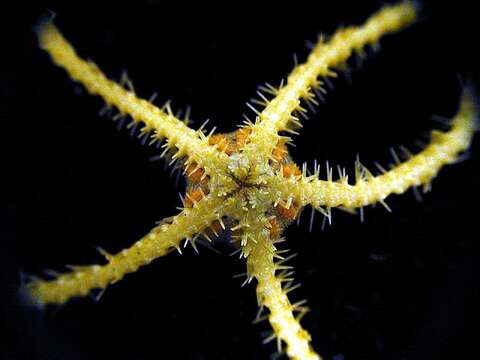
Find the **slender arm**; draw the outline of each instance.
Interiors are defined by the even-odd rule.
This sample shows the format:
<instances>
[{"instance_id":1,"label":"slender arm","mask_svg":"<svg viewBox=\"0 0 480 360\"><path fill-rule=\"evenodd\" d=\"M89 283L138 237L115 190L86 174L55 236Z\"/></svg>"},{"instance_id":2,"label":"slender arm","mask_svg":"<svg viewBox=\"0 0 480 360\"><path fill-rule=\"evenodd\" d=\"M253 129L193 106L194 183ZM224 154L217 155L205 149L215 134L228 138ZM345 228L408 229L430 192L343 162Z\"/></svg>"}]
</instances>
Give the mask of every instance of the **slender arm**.
<instances>
[{"instance_id":1,"label":"slender arm","mask_svg":"<svg viewBox=\"0 0 480 360\"><path fill-rule=\"evenodd\" d=\"M152 131L152 140L160 140L166 137L166 145L170 148L175 147L176 153L173 158L188 157L190 161L195 162L208 173L212 172L215 167L226 162L226 156L208 145L208 140L200 131L196 131L190 128L183 122L175 117L170 111L166 112L158 108L148 101L137 97L134 92L126 89L113 81L109 80L93 62L83 60L76 53L74 49L62 35L52 22L47 21L38 26L37 33L40 47L49 53L54 63L66 70L70 77L84 86L90 94L101 96L108 106L115 106L121 114L130 116L134 122L143 123L142 132L147 133Z\"/></svg>"},{"instance_id":2,"label":"slender arm","mask_svg":"<svg viewBox=\"0 0 480 360\"><path fill-rule=\"evenodd\" d=\"M358 27L352 26L340 30L327 42L320 40L309 56L307 62L294 68L288 78L286 85L276 91L276 97L267 103L265 108L259 115L250 135L250 145L246 148L253 153L259 153L268 159L271 155L273 150L280 138L277 132L288 130L291 125L298 127L298 120L291 115L294 111L299 109L301 99L307 100L312 98L311 88L322 86L316 78L321 77L333 76L331 68L343 64L355 50L360 51L368 44L376 44L381 36L398 30L412 23L416 18L416 10L413 2L403 2L397 5L386 6L375 14L362 26Z\"/></svg>"},{"instance_id":3,"label":"slender arm","mask_svg":"<svg viewBox=\"0 0 480 360\"><path fill-rule=\"evenodd\" d=\"M473 96L469 90L464 90L459 109L451 123L451 128L448 132L432 131L430 143L420 152L412 156L406 161L395 166L390 170L379 176L373 176L367 171L357 181L356 185L350 185L344 182L338 182L319 180L316 176L291 178L287 180L279 175L271 179L272 185L278 192L280 198L291 198L301 206L310 205L316 208L341 206L347 208L361 207L383 201L388 196L393 193L398 194L404 193L409 187L421 185L427 186L438 173L443 166L453 163L457 160L459 153L468 149L471 143L473 135L476 129L476 121L478 117L475 106Z\"/></svg>"},{"instance_id":4,"label":"slender arm","mask_svg":"<svg viewBox=\"0 0 480 360\"><path fill-rule=\"evenodd\" d=\"M32 282L26 285L29 292L39 304L57 303L61 304L76 296L84 296L94 289L104 289L109 285L121 280L126 274L134 272L141 266L148 264L155 259L165 255L175 249L179 249L180 242L184 239L190 239L210 226L212 222L221 218L228 205L220 198L216 196L209 196L200 201L193 207L184 209L181 213L174 217L167 223L160 224L132 246L114 255L109 254L102 250L102 254L106 257L107 263L103 265L93 265L72 267L72 272L61 275L51 281L45 281L41 280Z\"/></svg>"},{"instance_id":5,"label":"slender arm","mask_svg":"<svg viewBox=\"0 0 480 360\"><path fill-rule=\"evenodd\" d=\"M302 328L298 318L293 312L302 310L299 304L291 304L287 294L288 289L282 287L287 279L281 272L285 266L279 262L274 261L274 257L281 258L276 255L275 241L267 230L268 222L264 216L259 215L256 222L249 222L250 226L243 237L249 239L243 249L244 253L247 257L247 264L248 276L257 280L256 294L259 306L266 307L269 311L268 319L273 329L272 338L276 336L279 346L281 341L286 343L286 351L289 358L298 360L313 359L321 360L320 356L314 351L310 343L311 338L308 332Z\"/></svg>"}]
</instances>

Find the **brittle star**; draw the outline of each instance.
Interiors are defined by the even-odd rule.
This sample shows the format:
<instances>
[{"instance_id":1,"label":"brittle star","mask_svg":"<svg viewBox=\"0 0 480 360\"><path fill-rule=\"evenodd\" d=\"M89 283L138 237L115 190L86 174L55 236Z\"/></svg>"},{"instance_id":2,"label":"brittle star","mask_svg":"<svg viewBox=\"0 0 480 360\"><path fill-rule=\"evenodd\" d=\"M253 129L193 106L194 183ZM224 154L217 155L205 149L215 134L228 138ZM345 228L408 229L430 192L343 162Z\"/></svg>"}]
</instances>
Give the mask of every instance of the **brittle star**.
<instances>
[{"instance_id":1,"label":"brittle star","mask_svg":"<svg viewBox=\"0 0 480 360\"><path fill-rule=\"evenodd\" d=\"M183 200L183 207L178 215L165 219L131 247L113 255L101 249L107 264L76 267L52 280L36 280L26 285L32 297L40 304L62 304L76 296L85 296L95 289L104 289L157 258L177 249L180 253L183 239L195 248L201 236L210 242L221 232L230 232L233 245L247 264L246 282L257 281L256 293L260 309L266 309L273 333L267 340L276 338L279 349L285 342L287 355L293 359L321 359L312 347L309 333L301 327L300 320L307 310L303 302L292 304L287 295L293 288L291 267L284 264L291 257L276 248L277 244L285 240L282 236L284 229L298 217L303 208L309 205L330 220L332 208L337 207L349 211L379 202L388 209L385 199L392 194L401 194L411 187L422 185L425 190L443 166L456 161L459 154L470 146L475 127L476 112L472 93L467 88L463 91L458 112L451 121L451 129L445 132L432 131L430 143L421 151L401 163L398 158L388 171L379 166L380 174L375 176L357 160L355 167L355 183L350 185L345 169L339 169L339 178L334 181L332 169L327 166L326 180L320 179L318 166L309 174L305 166L298 167L290 157L287 146L293 142L285 133L296 133L301 126L300 117L307 111L301 104L316 105L315 93L324 91L321 79L337 76L332 69L341 67L354 52L361 52L366 45L376 46L381 36L401 29L415 21L418 11L413 3L405 2L386 7L374 14L363 26L342 28L328 40L320 38L305 63L296 66L284 83L277 87L268 84L260 87L258 105L264 107L261 111L250 105L256 116L254 121L247 120L237 131L227 134L204 133L203 125L196 131L174 115L168 103L162 108L155 107L151 101L138 98L131 87L120 85L108 79L93 62L82 60L50 20L37 27L40 46L49 53L54 63L65 69L72 79L83 84L87 91L104 99L107 109L116 108L119 112L115 120L131 116L130 126L140 126L140 135L154 143L163 141L164 155L182 168L187 181L187 190Z\"/></svg>"}]
</instances>

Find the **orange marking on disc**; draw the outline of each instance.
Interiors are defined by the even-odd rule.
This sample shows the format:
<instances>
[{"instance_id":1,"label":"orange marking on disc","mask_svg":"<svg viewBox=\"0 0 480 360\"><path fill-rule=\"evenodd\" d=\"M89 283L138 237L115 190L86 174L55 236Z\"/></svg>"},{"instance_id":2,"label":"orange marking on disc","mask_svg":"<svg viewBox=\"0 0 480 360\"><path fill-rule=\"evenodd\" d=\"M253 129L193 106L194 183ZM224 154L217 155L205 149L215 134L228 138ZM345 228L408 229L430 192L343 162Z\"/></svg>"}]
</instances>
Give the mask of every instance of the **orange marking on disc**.
<instances>
[{"instance_id":1,"label":"orange marking on disc","mask_svg":"<svg viewBox=\"0 0 480 360\"><path fill-rule=\"evenodd\" d=\"M204 196L205 195L201 188L197 188L187 192L184 200L185 204L187 207L191 207L196 203L200 201Z\"/></svg>"},{"instance_id":2,"label":"orange marking on disc","mask_svg":"<svg viewBox=\"0 0 480 360\"><path fill-rule=\"evenodd\" d=\"M228 155L232 155L235 150L234 145L233 147L226 135L220 134L216 134L218 135L214 135L209 138L209 144L212 145L218 145L218 147L217 147L219 151L224 152Z\"/></svg>"},{"instance_id":3,"label":"orange marking on disc","mask_svg":"<svg viewBox=\"0 0 480 360\"><path fill-rule=\"evenodd\" d=\"M272 155L275 160L279 162L285 158L288 152L288 151L285 144L283 143L278 143L272 152Z\"/></svg>"},{"instance_id":4,"label":"orange marking on disc","mask_svg":"<svg viewBox=\"0 0 480 360\"><path fill-rule=\"evenodd\" d=\"M188 180L195 183L199 183L206 184L209 180L208 176L204 176L205 173L203 169L199 168L197 168L198 165L194 162L187 166L186 171L187 176Z\"/></svg>"},{"instance_id":5,"label":"orange marking on disc","mask_svg":"<svg viewBox=\"0 0 480 360\"><path fill-rule=\"evenodd\" d=\"M286 220L291 221L295 219L299 211L299 209L297 205L293 204L292 203L288 209L284 206L280 204L278 204L276 208L277 211L279 215L286 219Z\"/></svg>"},{"instance_id":6,"label":"orange marking on disc","mask_svg":"<svg viewBox=\"0 0 480 360\"><path fill-rule=\"evenodd\" d=\"M210 228L215 234L216 235L222 231L223 229L220 222L217 220L211 223Z\"/></svg>"},{"instance_id":7,"label":"orange marking on disc","mask_svg":"<svg viewBox=\"0 0 480 360\"><path fill-rule=\"evenodd\" d=\"M276 219L276 218L271 217L269 220L270 227L269 230L271 237L276 237L280 236L282 229L279 223Z\"/></svg>"},{"instance_id":8,"label":"orange marking on disc","mask_svg":"<svg viewBox=\"0 0 480 360\"><path fill-rule=\"evenodd\" d=\"M236 139L236 144L238 148L242 147L249 141L249 137L252 131L253 130L249 127L244 127L246 128L242 128L236 131L235 135Z\"/></svg>"},{"instance_id":9,"label":"orange marking on disc","mask_svg":"<svg viewBox=\"0 0 480 360\"><path fill-rule=\"evenodd\" d=\"M216 220L217 221L212 222L208 228L204 230L204 234L208 236L208 238L212 237L216 237L224 230L222 226L221 225L220 221Z\"/></svg>"},{"instance_id":10,"label":"orange marking on disc","mask_svg":"<svg viewBox=\"0 0 480 360\"><path fill-rule=\"evenodd\" d=\"M282 171L283 171L283 175L284 177L297 176L301 175L301 172L297 165L292 163L293 164L288 164L284 165Z\"/></svg>"}]
</instances>

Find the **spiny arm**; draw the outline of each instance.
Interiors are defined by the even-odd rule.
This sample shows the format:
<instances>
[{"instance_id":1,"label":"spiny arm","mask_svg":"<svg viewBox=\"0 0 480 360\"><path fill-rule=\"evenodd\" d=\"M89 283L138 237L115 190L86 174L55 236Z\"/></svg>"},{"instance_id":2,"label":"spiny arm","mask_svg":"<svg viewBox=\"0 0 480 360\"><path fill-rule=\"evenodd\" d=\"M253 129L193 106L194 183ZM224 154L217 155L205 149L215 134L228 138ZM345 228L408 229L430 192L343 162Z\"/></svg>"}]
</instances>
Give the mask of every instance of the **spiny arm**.
<instances>
[{"instance_id":1,"label":"spiny arm","mask_svg":"<svg viewBox=\"0 0 480 360\"><path fill-rule=\"evenodd\" d=\"M102 250L102 254L106 257L107 265L72 266L72 272L60 275L56 279L49 281L37 280L26 285L28 291L40 305L52 303L61 304L76 296L84 296L94 289L104 289L109 285L121 280L126 274L134 272L141 266L148 264L155 259L165 255L175 249L179 250L179 244L184 239L191 239L209 227L212 222L221 218L227 206L222 199L216 196L209 196L200 201L190 208L185 208L181 213L174 217L168 222L159 225L132 246L114 255L111 255Z\"/></svg>"},{"instance_id":2,"label":"spiny arm","mask_svg":"<svg viewBox=\"0 0 480 360\"><path fill-rule=\"evenodd\" d=\"M444 165L453 163L457 160L459 153L468 149L471 143L473 135L476 129L476 121L478 117L475 106L473 96L467 88L463 93L459 109L451 123L451 128L448 132L432 131L430 143L421 152L412 156L406 161L397 165L390 170L379 176L374 176L364 169L362 174L355 185L349 185L344 181L337 182L320 180L316 177L306 177L302 176L297 178L281 179L280 177L272 178L272 182L283 198L291 198L301 206L310 205L316 208L341 206L347 208L361 207L383 201L388 196L393 193L398 194L404 193L409 187L421 185L428 186Z\"/></svg>"},{"instance_id":3,"label":"spiny arm","mask_svg":"<svg viewBox=\"0 0 480 360\"><path fill-rule=\"evenodd\" d=\"M296 110L300 109L300 98L308 101L314 98L311 89L321 87L321 83L316 79L320 77L334 76L330 68L343 64L351 55L353 51L360 51L368 44L376 44L381 36L398 30L412 23L416 17L416 10L413 2L403 2L397 5L385 7L375 14L361 27L348 27L340 30L327 42L320 40L309 56L307 62L296 67L289 76L286 85L277 90L268 89L276 95L274 99L265 103L265 108L258 116L250 138L250 151L263 154L268 158L271 154L273 149L280 139L278 132L288 130L291 126L295 128L300 125L298 119L291 115Z\"/></svg>"},{"instance_id":4,"label":"spiny arm","mask_svg":"<svg viewBox=\"0 0 480 360\"><path fill-rule=\"evenodd\" d=\"M218 165L225 162L226 156L208 145L208 141L201 131L196 131L190 128L183 122L175 117L170 110L166 112L158 108L148 101L137 97L134 92L128 90L113 81L109 80L93 62L83 60L76 53L74 49L62 35L52 22L46 21L36 28L40 47L49 53L54 63L65 69L72 79L82 84L90 94L101 96L108 106L115 106L121 114L130 116L134 122L143 123L142 133L152 132L152 141L166 139L166 146L170 148L174 147L175 153L174 158L188 157L190 161L195 162L209 173Z\"/></svg>"},{"instance_id":5,"label":"spiny arm","mask_svg":"<svg viewBox=\"0 0 480 360\"><path fill-rule=\"evenodd\" d=\"M268 222L265 218L264 221L250 222L247 234L243 234L248 240L243 250L247 258L248 277L257 279L257 300L260 307L266 307L269 311L268 318L274 332L270 338L276 337L278 346L281 347L281 341L286 342L286 352L289 358L298 360L313 359L321 360L320 356L314 351L310 343L311 336L301 325L299 321L305 309L298 304L291 304L287 295L288 289L281 286L290 281L287 275L277 273L283 270L282 260L275 262L274 258L282 258L276 254L276 249L274 245L275 240L271 238L267 228ZM300 312L299 317L294 315L295 311Z\"/></svg>"}]
</instances>

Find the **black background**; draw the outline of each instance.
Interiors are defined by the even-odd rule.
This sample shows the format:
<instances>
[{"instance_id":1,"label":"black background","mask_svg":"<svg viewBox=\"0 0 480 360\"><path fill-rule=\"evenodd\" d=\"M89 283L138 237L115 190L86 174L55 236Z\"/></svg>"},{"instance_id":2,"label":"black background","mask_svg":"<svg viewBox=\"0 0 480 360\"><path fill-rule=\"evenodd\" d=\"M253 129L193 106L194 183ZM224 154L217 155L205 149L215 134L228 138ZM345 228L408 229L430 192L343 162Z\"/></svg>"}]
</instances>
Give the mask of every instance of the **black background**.
<instances>
[{"instance_id":1,"label":"black background","mask_svg":"<svg viewBox=\"0 0 480 360\"><path fill-rule=\"evenodd\" d=\"M148 161L158 152L141 144L97 114L103 103L75 84L38 49L32 29L36 21L50 9L57 13L56 23L82 56L93 59L108 76L118 79L125 68L142 98L158 90L160 103L172 98L175 110L191 105L196 128L207 118L222 131L231 131L247 110L245 102L255 94L256 86L267 81L276 84L292 69L294 52L302 62L309 53L303 42L314 41L319 32L331 33L341 24L359 24L382 5L383 1L255 4L192 5L182 2L133 1L126 5L79 2L60 3L42 2L4 11L2 29L1 103L3 172L1 246L1 326L6 333L0 337L0 352L4 359L265 359L275 352L275 345L260 343L269 330L268 324L251 325L257 309L253 283L240 289L241 280L231 276L244 271L244 262L229 256L229 248L221 245L222 256L203 248L199 256L189 247L182 256L172 253L110 287L98 304L88 298L71 301L65 307L36 311L14 297L19 284L19 271L38 275L46 267L62 271L65 264L85 264L102 261L94 245L116 252L132 244L152 227L155 221L175 214L185 184L169 176L162 163ZM306 298L312 311L302 321L313 337L313 346L327 359L398 359L479 358L479 350L469 337L475 334L474 305L478 304L477 205L480 187L478 137L467 161L443 169L421 204L410 193L389 198L392 215L380 207L366 209L366 221L335 211L333 226L322 231L318 214L313 233L308 232L309 209L298 226L291 226L286 232L288 246L300 255L291 261L303 286L292 295L294 301ZM457 108L461 79L468 77L478 85L478 28L474 10L461 0L444 5L429 0L425 3L420 22L399 34L384 37L380 52L373 54L361 65L351 60L351 84L341 75L324 103L305 125L291 152L297 162L308 161L310 166L314 158L347 167L352 175L355 156L358 152L366 165L391 162L388 147L404 145L414 150L414 142L439 125L429 119L432 113L451 117Z\"/></svg>"}]
</instances>

